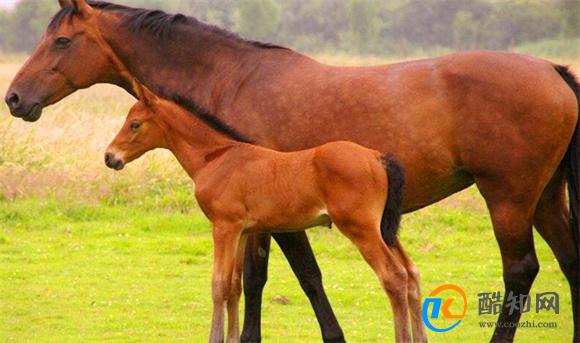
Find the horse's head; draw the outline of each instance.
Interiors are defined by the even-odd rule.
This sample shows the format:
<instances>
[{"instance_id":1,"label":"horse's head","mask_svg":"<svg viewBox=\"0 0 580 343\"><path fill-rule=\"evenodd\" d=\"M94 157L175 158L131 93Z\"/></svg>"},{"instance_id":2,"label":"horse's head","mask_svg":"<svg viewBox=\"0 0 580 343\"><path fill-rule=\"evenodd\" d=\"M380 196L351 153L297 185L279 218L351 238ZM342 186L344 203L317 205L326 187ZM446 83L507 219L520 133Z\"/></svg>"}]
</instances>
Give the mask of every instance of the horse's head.
<instances>
[{"instance_id":1,"label":"horse's head","mask_svg":"<svg viewBox=\"0 0 580 343\"><path fill-rule=\"evenodd\" d=\"M111 49L101 36L96 23L98 11L89 5L86 0L59 0L61 8L52 20L41 40L28 60L22 67L11 84L6 94L5 100L13 116L32 122L40 118L43 107L52 104L79 89L88 87L98 82L112 82L116 61Z\"/></svg>"},{"instance_id":2,"label":"horse's head","mask_svg":"<svg viewBox=\"0 0 580 343\"><path fill-rule=\"evenodd\" d=\"M148 151L157 148L162 148L167 147L165 139L165 131L164 126L157 112L164 110L161 100L147 88L136 81L133 81L133 89L140 101L131 108L123 126L108 148L105 154L105 162L107 166L113 169L118 170L122 169L124 165L138 158Z\"/></svg>"}]
</instances>

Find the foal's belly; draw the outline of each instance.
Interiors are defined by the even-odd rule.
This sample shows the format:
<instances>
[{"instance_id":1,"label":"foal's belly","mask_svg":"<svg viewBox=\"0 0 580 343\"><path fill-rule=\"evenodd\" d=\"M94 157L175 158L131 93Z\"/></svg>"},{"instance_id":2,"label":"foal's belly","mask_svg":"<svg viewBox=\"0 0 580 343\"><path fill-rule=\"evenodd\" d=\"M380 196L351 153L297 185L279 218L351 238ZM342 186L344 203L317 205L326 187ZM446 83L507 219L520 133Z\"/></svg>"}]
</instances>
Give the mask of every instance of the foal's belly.
<instances>
[{"instance_id":1,"label":"foal's belly","mask_svg":"<svg viewBox=\"0 0 580 343\"><path fill-rule=\"evenodd\" d=\"M250 216L246 221L245 232L250 233L271 232L278 233L302 231L312 227L321 226L331 227L331 219L325 209L318 209L290 215L286 214L282 211L270 216L264 216L260 218L253 218Z\"/></svg>"}]
</instances>

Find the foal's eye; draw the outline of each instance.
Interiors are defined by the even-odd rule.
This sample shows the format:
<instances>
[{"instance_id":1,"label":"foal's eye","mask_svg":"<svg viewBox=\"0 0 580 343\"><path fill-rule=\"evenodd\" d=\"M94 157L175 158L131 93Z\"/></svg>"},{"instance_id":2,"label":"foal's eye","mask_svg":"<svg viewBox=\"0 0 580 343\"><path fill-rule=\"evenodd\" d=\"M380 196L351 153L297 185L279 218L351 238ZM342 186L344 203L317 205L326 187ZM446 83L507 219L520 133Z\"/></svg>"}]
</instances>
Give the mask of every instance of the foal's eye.
<instances>
[{"instance_id":1,"label":"foal's eye","mask_svg":"<svg viewBox=\"0 0 580 343\"><path fill-rule=\"evenodd\" d=\"M134 131L138 129L141 125L141 123L137 122L132 122L130 125L130 129Z\"/></svg>"},{"instance_id":2,"label":"foal's eye","mask_svg":"<svg viewBox=\"0 0 580 343\"><path fill-rule=\"evenodd\" d=\"M66 48L70 45L71 41L71 39L66 37L59 37L55 40L55 44L57 48L62 49Z\"/></svg>"}]
</instances>

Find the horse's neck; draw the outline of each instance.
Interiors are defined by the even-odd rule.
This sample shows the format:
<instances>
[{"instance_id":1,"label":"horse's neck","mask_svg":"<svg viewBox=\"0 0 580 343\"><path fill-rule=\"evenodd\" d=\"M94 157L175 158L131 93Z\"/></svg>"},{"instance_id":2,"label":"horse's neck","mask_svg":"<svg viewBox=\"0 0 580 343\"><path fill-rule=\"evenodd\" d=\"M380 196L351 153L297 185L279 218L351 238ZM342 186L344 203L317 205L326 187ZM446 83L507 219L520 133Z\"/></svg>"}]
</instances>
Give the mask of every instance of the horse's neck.
<instances>
[{"instance_id":1,"label":"horse's neck","mask_svg":"<svg viewBox=\"0 0 580 343\"><path fill-rule=\"evenodd\" d=\"M116 54L132 75L158 94L167 97L180 96L218 115L228 101L223 97L229 94L236 94L241 84L259 65L262 59L260 48L251 45L223 35L204 32L195 26L181 25L173 30L186 30L181 34L176 34L168 39L156 39L152 34L145 32L139 35L131 33L122 23L122 18L103 12L103 16L99 16L101 32ZM118 84L132 94L132 89L123 83Z\"/></svg>"},{"instance_id":2,"label":"horse's neck","mask_svg":"<svg viewBox=\"0 0 580 343\"><path fill-rule=\"evenodd\" d=\"M188 174L195 179L195 175L211 161L217 152L242 144L228 137L212 128L207 124L185 110L179 108L173 111L166 111L160 114L162 120L165 128L166 139L168 147Z\"/></svg>"}]
</instances>

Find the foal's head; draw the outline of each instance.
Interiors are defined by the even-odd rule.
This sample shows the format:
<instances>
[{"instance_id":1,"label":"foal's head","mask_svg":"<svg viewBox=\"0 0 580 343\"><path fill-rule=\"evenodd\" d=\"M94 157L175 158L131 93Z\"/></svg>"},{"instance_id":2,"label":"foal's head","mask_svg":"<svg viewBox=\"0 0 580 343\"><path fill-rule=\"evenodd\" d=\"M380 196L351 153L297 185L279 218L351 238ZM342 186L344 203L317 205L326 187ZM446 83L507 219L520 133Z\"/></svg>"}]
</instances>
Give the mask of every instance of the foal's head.
<instances>
[{"instance_id":1,"label":"foal's head","mask_svg":"<svg viewBox=\"0 0 580 343\"><path fill-rule=\"evenodd\" d=\"M148 151L158 148L167 148L165 132L165 126L160 117L160 112L168 110L167 106L162 105L169 103L162 100L144 86L134 80L133 87L135 92L139 100L130 110L123 126L115 138L109 146L105 154L105 162L107 166L113 169L118 170L122 169L124 165L138 158Z\"/></svg>"}]
</instances>

